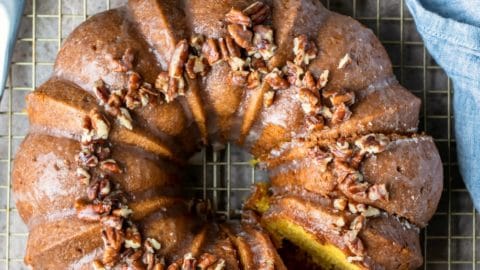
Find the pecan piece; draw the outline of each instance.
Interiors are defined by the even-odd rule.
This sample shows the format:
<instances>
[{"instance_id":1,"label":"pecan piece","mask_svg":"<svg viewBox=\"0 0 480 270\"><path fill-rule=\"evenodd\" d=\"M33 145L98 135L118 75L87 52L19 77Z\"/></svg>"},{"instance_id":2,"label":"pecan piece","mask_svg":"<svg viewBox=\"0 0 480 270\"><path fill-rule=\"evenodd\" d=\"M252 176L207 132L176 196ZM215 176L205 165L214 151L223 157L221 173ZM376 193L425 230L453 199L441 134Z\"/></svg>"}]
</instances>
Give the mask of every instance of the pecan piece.
<instances>
[{"instance_id":1,"label":"pecan piece","mask_svg":"<svg viewBox=\"0 0 480 270\"><path fill-rule=\"evenodd\" d=\"M346 207L348 202L346 198L335 198L333 202L333 207L338 210L342 211L345 210Z\"/></svg>"},{"instance_id":2,"label":"pecan piece","mask_svg":"<svg viewBox=\"0 0 480 270\"><path fill-rule=\"evenodd\" d=\"M130 130L134 129L133 128L132 123L132 119L128 110L127 109L122 107L121 109L120 107L120 114L116 116L118 120L120 125Z\"/></svg>"},{"instance_id":3,"label":"pecan piece","mask_svg":"<svg viewBox=\"0 0 480 270\"><path fill-rule=\"evenodd\" d=\"M107 266L113 267L118 261L120 256L120 250L124 241L123 231L117 230L111 227L106 227L102 232L102 238L104 242L105 247L102 262Z\"/></svg>"},{"instance_id":4,"label":"pecan piece","mask_svg":"<svg viewBox=\"0 0 480 270\"><path fill-rule=\"evenodd\" d=\"M341 58L337 67L337 69L342 69L346 66L351 63L352 59L350 58L350 54L348 53L346 54L345 55L345 56Z\"/></svg>"},{"instance_id":5,"label":"pecan piece","mask_svg":"<svg viewBox=\"0 0 480 270\"><path fill-rule=\"evenodd\" d=\"M104 226L111 227L117 230L121 230L122 228L123 222L123 218L116 216L112 215L108 215L101 218L101 221Z\"/></svg>"},{"instance_id":6,"label":"pecan piece","mask_svg":"<svg viewBox=\"0 0 480 270\"><path fill-rule=\"evenodd\" d=\"M284 78L283 78L279 69L276 68L273 70L265 76L264 81L267 83L275 90L285 89L289 87L290 85L288 81Z\"/></svg>"},{"instance_id":7,"label":"pecan piece","mask_svg":"<svg viewBox=\"0 0 480 270\"><path fill-rule=\"evenodd\" d=\"M389 194L388 192L385 184L375 184L369 187L367 192L369 200L374 201L380 200L384 201L388 201L389 199Z\"/></svg>"},{"instance_id":8,"label":"pecan piece","mask_svg":"<svg viewBox=\"0 0 480 270\"><path fill-rule=\"evenodd\" d=\"M101 170L117 174L122 172L122 171L119 166L114 159L108 159L101 162L100 163L100 168Z\"/></svg>"},{"instance_id":9,"label":"pecan piece","mask_svg":"<svg viewBox=\"0 0 480 270\"><path fill-rule=\"evenodd\" d=\"M275 91L271 90L265 92L263 96L263 106L266 108L270 107L273 103L275 96Z\"/></svg>"},{"instance_id":10,"label":"pecan piece","mask_svg":"<svg viewBox=\"0 0 480 270\"><path fill-rule=\"evenodd\" d=\"M184 257L181 269L184 270L195 270L197 265L197 261L196 260L193 256L192 253L186 253Z\"/></svg>"},{"instance_id":11,"label":"pecan piece","mask_svg":"<svg viewBox=\"0 0 480 270\"><path fill-rule=\"evenodd\" d=\"M174 52L173 52L169 66L169 77L172 78L178 78L182 77L183 71L183 67L188 57L188 52L189 46L187 42L187 40L183 39L177 43Z\"/></svg>"},{"instance_id":12,"label":"pecan piece","mask_svg":"<svg viewBox=\"0 0 480 270\"><path fill-rule=\"evenodd\" d=\"M317 88L320 89L324 88L327 85L328 81L329 74L329 70L323 70L317 82Z\"/></svg>"},{"instance_id":13,"label":"pecan piece","mask_svg":"<svg viewBox=\"0 0 480 270\"><path fill-rule=\"evenodd\" d=\"M293 43L293 51L295 56L294 63L301 66L302 65L308 65L312 59L313 60L316 57L317 53L317 48L314 42L310 41L309 43L308 38L305 34L304 34L294 38Z\"/></svg>"},{"instance_id":14,"label":"pecan piece","mask_svg":"<svg viewBox=\"0 0 480 270\"><path fill-rule=\"evenodd\" d=\"M307 127L308 130L311 131L316 130L320 130L324 128L324 120L322 116L316 115L314 115L308 114L305 119Z\"/></svg>"},{"instance_id":15,"label":"pecan piece","mask_svg":"<svg viewBox=\"0 0 480 270\"><path fill-rule=\"evenodd\" d=\"M96 109L92 109L89 113L89 117L91 122L91 126L95 133L94 134L93 139L107 139L110 131L110 125L106 118L97 110Z\"/></svg>"},{"instance_id":16,"label":"pecan piece","mask_svg":"<svg viewBox=\"0 0 480 270\"><path fill-rule=\"evenodd\" d=\"M364 246L362 242L359 238L355 238L355 239L351 241L347 241L347 246L352 253L359 256L363 256L365 252Z\"/></svg>"},{"instance_id":17,"label":"pecan piece","mask_svg":"<svg viewBox=\"0 0 480 270\"><path fill-rule=\"evenodd\" d=\"M98 99L100 101L100 105L107 103L109 95L110 95L109 90L107 89L105 84L103 80L99 79L100 80L95 81L93 90L95 95Z\"/></svg>"},{"instance_id":18,"label":"pecan piece","mask_svg":"<svg viewBox=\"0 0 480 270\"><path fill-rule=\"evenodd\" d=\"M140 234L138 230L135 226L131 227L128 227L125 232L125 248L131 248L136 249L140 248L142 243L142 239Z\"/></svg>"},{"instance_id":19,"label":"pecan piece","mask_svg":"<svg viewBox=\"0 0 480 270\"><path fill-rule=\"evenodd\" d=\"M168 91L168 86L169 82L168 73L164 71L163 71L159 73L155 81L155 88L159 90L162 93L166 95Z\"/></svg>"},{"instance_id":20,"label":"pecan piece","mask_svg":"<svg viewBox=\"0 0 480 270\"><path fill-rule=\"evenodd\" d=\"M380 210L374 207L370 206L368 206L368 207L363 213L364 216L365 214L365 217L375 217L380 215L381 214Z\"/></svg>"},{"instance_id":21,"label":"pecan piece","mask_svg":"<svg viewBox=\"0 0 480 270\"><path fill-rule=\"evenodd\" d=\"M102 212L99 208L92 204L90 204L80 199L79 199L75 201L75 208L77 213L77 217L82 220L89 221L99 221L101 217Z\"/></svg>"},{"instance_id":22,"label":"pecan piece","mask_svg":"<svg viewBox=\"0 0 480 270\"><path fill-rule=\"evenodd\" d=\"M376 154L384 151L390 142L390 139L386 136L382 134L369 134L360 138L355 141L355 145L359 148L361 152L365 153Z\"/></svg>"},{"instance_id":23,"label":"pecan piece","mask_svg":"<svg viewBox=\"0 0 480 270\"><path fill-rule=\"evenodd\" d=\"M302 85L302 80L301 78L304 73L304 69L290 61L287 61L287 65L285 66L284 71L290 84L299 87Z\"/></svg>"},{"instance_id":24,"label":"pecan piece","mask_svg":"<svg viewBox=\"0 0 480 270\"><path fill-rule=\"evenodd\" d=\"M336 107L331 120L333 125L334 124L338 124L347 120L350 118L352 113L351 112L347 106L343 103Z\"/></svg>"},{"instance_id":25,"label":"pecan piece","mask_svg":"<svg viewBox=\"0 0 480 270\"><path fill-rule=\"evenodd\" d=\"M230 35L237 44L241 47L245 49L251 48L252 44L252 39L253 35L251 31L247 29L245 29L241 26L236 24L230 24L226 27Z\"/></svg>"},{"instance_id":26,"label":"pecan piece","mask_svg":"<svg viewBox=\"0 0 480 270\"><path fill-rule=\"evenodd\" d=\"M348 106L351 106L355 101L355 96L354 92L347 92L343 94L339 94L337 93L335 94L330 97L330 100L333 106L337 106L343 103Z\"/></svg>"},{"instance_id":27,"label":"pecan piece","mask_svg":"<svg viewBox=\"0 0 480 270\"><path fill-rule=\"evenodd\" d=\"M247 88L249 89L253 89L259 87L261 83L261 79L260 72L258 71L254 71L250 73L247 78Z\"/></svg>"},{"instance_id":28,"label":"pecan piece","mask_svg":"<svg viewBox=\"0 0 480 270\"><path fill-rule=\"evenodd\" d=\"M83 168L80 167L76 169L76 176L79 181L83 184L89 184L91 177L90 173L86 170Z\"/></svg>"},{"instance_id":29,"label":"pecan piece","mask_svg":"<svg viewBox=\"0 0 480 270\"><path fill-rule=\"evenodd\" d=\"M320 101L318 96L314 92L309 89L305 88L301 88L298 92L298 99L300 100L303 111L307 114L317 113L318 109L319 101Z\"/></svg>"},{"instance_id":30,"label":"pecan piece","mask_svg":"<svg viewBox=\"0 0 480 270\"><path fill-rule=\"evenodd\" d=\"M217 258L217 257L209 253L205 253L201 255L198 261L197 268L204 270L208 268L210 266L216 263L218 259Z\"/></svg>"},{"instance_id":31,"label":"pecan piece","mask_svg":"<svg viewBox=\"0 0 480 270\"><path fill-rule=\"evenodd\" d=\"M254 34L253 41L253 45L254 51L249 53L250 54L257 52L264 60L268 60L273 57L274 53L277 48L274 44L273 35L273 29L270 27L262 25L258 25L253 28Z\"/></svg>"},{"instance_id":32,"label":"pecan piece","mask_svg":"<svg viewBox=\"0 0 480 270\"><path fill-rule=\"evenodd\" d=\"M199 55L201 52L203 44L205 40L204 36L202 35L197 34L193 34L190 38L190 46L194 49L196 54Z\"/></svg>"},{"instance_id":33,"label":"pecan piece","mask_svg":"<svg viewBox=\"0 0 480 270\"><path fill-rule=\"evenodd\" d=\"M241 11L237 9L233 8L225 15L225 20L227 23L244 26L245 27L250 27L252 23L251 19Z\"/></svg>"},{"instance_id":34,"label":"pecan piece","mask_svg":"<svg viewBox=\"0 0 480 270\"><path fill-rule=\"evenodd\" d=\"M210 65L212 65L218 62L221 58L219 49L216 40L212 38L210 38L203 44L202 49L202 53L203 55L207 60Z\"/></svg>"},{"instance_id":35,"label":"pecan piece","mask_svg":"<svg viewBox=\"0 0 480 270\"><path fill-rule=\"evenodd\" d=\"M251 18L253 24L260 24L262 23L269 17L270 13L270 7L262 2L258 1L256 1L249 6L243 10L243 13L247 15Z\"/></svg>"},{"instance_id":36,"label":"pecan piece","mask_svg":"<svg viewBox=\"0 0 480 270\"><path fill-rule=\"evenodd\" d=\"M140 87L142 78L141 77L138 73L133 71L129 71L128 74L128 89L131 90L136 90Z\"/></svg>"},{"instance_id":37,"label":"pecan piece","mask_svg":"<svg viewBox=\"0 0 480 270\"><path fill-rule=\"evenodd\" d=\"M363 215L359 215L354 218L350 224L350 230L359 231L363 228L365 221L365 217Z\"/></svg>"}]
</instances>

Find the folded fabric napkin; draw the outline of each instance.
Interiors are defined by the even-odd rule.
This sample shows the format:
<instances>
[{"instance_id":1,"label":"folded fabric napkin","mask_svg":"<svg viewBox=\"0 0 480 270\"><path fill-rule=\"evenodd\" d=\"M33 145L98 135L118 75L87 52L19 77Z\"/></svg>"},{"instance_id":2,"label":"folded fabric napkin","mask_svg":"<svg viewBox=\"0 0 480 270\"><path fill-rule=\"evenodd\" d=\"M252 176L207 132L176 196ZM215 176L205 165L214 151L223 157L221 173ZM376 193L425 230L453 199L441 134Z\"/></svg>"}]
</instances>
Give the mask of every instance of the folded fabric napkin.
<instances>
[{"instance_id":1,"label":"folded fabric napkin","mask_svg":"<svg viewBox=\"0 0 480 270\"><path fill-rule=\"evenodd\" d=\"M460 172L473 200L476 209L480 211L480 71L480 0L406 0L407 5L414 18L417 28L424 40L425 45L438 64L444 69L452 81L454 90L453 99L453 106L455 135Z\"/></svg>"}]
</instances>

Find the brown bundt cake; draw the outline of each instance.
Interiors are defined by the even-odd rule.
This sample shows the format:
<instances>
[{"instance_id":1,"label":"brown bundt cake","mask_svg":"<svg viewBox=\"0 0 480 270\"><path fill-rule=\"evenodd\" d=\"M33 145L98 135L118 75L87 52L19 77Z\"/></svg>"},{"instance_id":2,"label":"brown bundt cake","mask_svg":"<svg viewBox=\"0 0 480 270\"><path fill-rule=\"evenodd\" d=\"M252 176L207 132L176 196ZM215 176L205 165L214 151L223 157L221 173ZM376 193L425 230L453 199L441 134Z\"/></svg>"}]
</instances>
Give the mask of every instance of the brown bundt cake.
<instances>
[{"instance_id":1,"label":"brown bundt cake","mask_svg":"<svg viewBox=\"0 0 480 270\"><path fill-rule=\"evenodd\" d=\"M351 18L328 11L317 0L214 1L192 0L130 0L126 6L95 15L75 29L62 46L56 61L53 76L26 98L30 129L16 156L13 173L13 187L18 211L30 230L25 262L36 269L286 269L277 251L284 241L283 254L288 246L306 260L297 269L311 268L315 264L327 269L414 269L423 263L417 234L433 215L442 191L442 165L432 138L416 134L420 101L395 80L387 54L373 33ZM186 160L204 144L219 145L228 142L236 143L257 157L268 170L271 184L258 186L246 204L243 221L216 223L208 217L208 202L193 201L183 196L181 181Z\"/></svg>"}]
</instances>

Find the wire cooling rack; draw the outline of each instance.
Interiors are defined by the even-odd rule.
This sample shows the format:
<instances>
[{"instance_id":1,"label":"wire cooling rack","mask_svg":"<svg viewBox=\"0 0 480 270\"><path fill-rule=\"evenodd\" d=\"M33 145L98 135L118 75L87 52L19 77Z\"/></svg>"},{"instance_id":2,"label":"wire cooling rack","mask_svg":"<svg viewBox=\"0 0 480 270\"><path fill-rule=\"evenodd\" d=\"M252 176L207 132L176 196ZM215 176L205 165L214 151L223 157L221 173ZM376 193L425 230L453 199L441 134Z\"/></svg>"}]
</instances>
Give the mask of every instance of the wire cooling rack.
<instances>
[{"instance_id":1,"label":"wire cooling rack","mask_svg":"<svg viewBox=\"0 0 480 270\"><path fill-rule=\"evenodd\" d=\"M478 217L458 172L451 108L451 101L453 93L450 81L428 54L415 28L414 23L402 0L322 0L328 8L356 18L375 32L386 48L392 60L395 72L401 83L422 99L420 131L425 131L434 137L444 162L445 187L438 211L427 228L421 233L425 259L424 269L476 269L480 253L475 249L479 240L477 222ZM23 261L27 232L15 208L10 190L12 161L19 144L27 132L28 124L25 112L24 96L47 79L51 71L55 55L63 40L75 27L89 16L97 12L122 5L126 0L31 0L27 2L21 25L4 98L0 103L0 269L24 269ZM217 212L231 218L238 217L242 200L248 195L251 183L266 179L265 172L253 167L249 161L252 157L233 146L227 145L225 150L216 152L207 148L192 159L190 190L197 196L211 199Z\"/></svg>"}]
</instances>

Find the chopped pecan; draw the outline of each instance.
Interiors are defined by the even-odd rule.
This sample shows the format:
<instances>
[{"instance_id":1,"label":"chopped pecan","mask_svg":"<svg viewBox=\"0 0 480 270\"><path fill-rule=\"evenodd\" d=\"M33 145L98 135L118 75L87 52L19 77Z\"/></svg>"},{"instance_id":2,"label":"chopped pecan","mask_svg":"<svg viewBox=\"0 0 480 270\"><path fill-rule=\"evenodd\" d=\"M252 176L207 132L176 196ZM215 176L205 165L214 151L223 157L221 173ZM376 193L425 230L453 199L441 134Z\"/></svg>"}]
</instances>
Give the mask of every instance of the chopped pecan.
<instances>
[{"instance_id":1,"label":"chopped pecan","mask_svg":"<svg viewBox=\"0 0 480 270\"><path fill-rule=\"evenodd\" d=\"M152 89L152 85L144 82L140 88L139 91L140 99L142 106L146 106L149 103L151 98L159 96L159 93Z\"/></svg>"},{"instance_id":2,"label":"chopped pecan","mask_svg":"<svg viewBox=\"0 0 480 270\"><path fill-rule=\"evenodd\" d=\"M122 61L121 61L123 65L126 70L131 70L133 67L134 55L135 57L134 52L132 48L128 47L125 51L122 57Z\"/></svg>"},{"instance_id":3,"label":"chopped pecan","mask_svg":"<svg viewBox=\"0 0 480 270\"><path fill-rule=\"evenodd\" d=\"M196 54L199 56L202 50L203 44L205 40L204 36L199 34L193 34L190 38L190 46L194 49Z\"/></svg>"},{"instance_id":4,"label":"chopped pecan","mask_svg":"<svg viewBox=\"0 0 480 270\"><path fill-rule=\"evenodd\" d=\"M290 61L287 61L287 63L284 69L284 71L290 84L299 87L303 86L302 85L302 79L301 79L304 73L304 72L303 68L297 65Z\"/></svg>"},{"instance_id":5,"label":"chopped pecan","mask_svg":"<svg viewBox=\"0 0 480 270\"><path fill-rule=\"evenodd\" d=\"M221 58L220 52L216 40L212 38L209 38L203 45L202 49L202 53L203 55L207 60L210 65L212 65L218 62Z\"/></svg>"},{"instance_id":6,"label":"chopped pecan","mask_svg":"<svg viewBox=\"0 0 480 270\"><path fill-rule=\"evenodd\" d=\"M263 96L263 106L266 108L270 107L273 103L275 96L275 91L270 90L266 92L265 92Z\"/></svg>"},{"instance_id":7,"label":"chopped pecan","mask_svg":"<svg viewBox=\"0 0 480 270\"><path fill-rule=\"evenodd\" d=\"M92 263L92 268L95 270L105 270L105 268L103 264L100 260L94 260Z\"/></svg>"},{"instance_id":8,"label":"chopped pecan","mask_svg":"<svg viewBox=\"0 0 480 270\"><path fill-rule=\"evenodd\" d=\"M347 242L347 246L352 253L359 256L363 256L365 252L364 246L362 242L359 238L355 238L353 241L349 241Z\"/></svg>"},{"instance_id":9,"label":"chopped pecan","mask_svg":"<svg viewBox=\"0 0 480 270\"><path fill-rule=\"evenodd\" d=\"M258 71L264 74L268 73L268 68L266 63L262 58L258 58L254 57L252 59L251 57L250 64L252 70Z\"/></svg>"},{"instance_id":10,"label":"chopped pecan","mask_svg":"<svg viewBox=\"0 0 480 270\"><path fill-rule=\"evenodd\" d=\"M364 226L365 218L363 215L359 215L355 217L350 224L350 230L360 231L363 227Z\"/></svg>"},{"instance_id":11,"label":"chopped pecan","mask_svg":"<svg viewBox=\"0 0 480 270\"><path fill-rule=\"evenodd\" d=\"M161 245L156 239L152 238L147 238L144 243L144 246L146 251L151 253L155 253L156 250L160 250L161 246Z\"/></svg>"},{"instance_id":12,"label":"chopped pecan","mask_svg":"<svg viewBox=\"0 0 480 270\"><path fill-rule=\"evenodd\" d=\"M375 184L369 187L367 192L369 200L374 201L380 200L384 201L388 201L389 199L389 194L388 192L385 184Z\"/></svg>"},{"instance_id":13,"label":"chopped pecan","mask_svg":"<svg viewBox=\"0 0 480 270\"><path fill-rule=\"evenodd\" d=\"M370 206L368 206L368 207L363 213L364 216L365 214L365 217L374 217L379 216L381 212L380 211L380 210L374 207Z\"/></svg>"},{"instance_id":14,"label":"chopped pecan","mask_svg":"<svg viewBox=\"0 0 480 270\"><path fill-rule=\"evenodd\" d=\"M103 216L101 219L101 221L104 226L111 227L117 230L121 230L122 228L123 222L123 218L113 215L109 215L107 216Z\"/></svg>"},{"instance_id":15,"label":"chopped pecan","mask_svg":"<svg viewBox=\"0 0 480 270\"><path fill-rule=\"evenodd\" d=\"M342 69L346 66L351 63L352 59L351 60L350 55L348 52L346 55L341 58L337 67L337 69Z\"/></svg>"},{"instance_id":16,"label":"chopped pecan","mask_svg":"<svg viewBox=\"0 0 480 270\"><path fill-rule=\"evenodd\" d=\"M365 155L366 154L361 151L356 151L351 158L350 163L352 167L352 168L357 169L362 161Z\"/></svg>"},{"instance_id":17,"label":"chopped pecan","mask_svg":"<svg viewBox=\"0 0 480 270\"><path fill-rule=\"evenodd\" d=\"M114 159L108 159L101 162L100 163L100 168L101 170L117 174L122 172L122 171L117 163Z\"/></svg>"},{"instance_id":18,"label":"chopped pecan","mask_svg":"<svg viewBox=\"0 0 480 270\"><path fill-rule=\"evenodd\" d=\"M197 268L201 269L199 270L204 270L216 263L218 259L217 258L217 257L212 254L208 253L205 253L201 255L198 261Z\"/></svg>"},{"instance_id":19,"label":"chopped pecan","mask_svg":"<svg viewBox=\"0 0 480 270\"><path fill-rule=\"evenodd\" d=\"M118 261L120 256L120 250L124 241L124 236L122 230L117 230L111 227L106 227L102 232L102 238L104 242L105 247L102 262L107 266L113 267Z\"/></svg>"},{"instance_id":20,"label":"chopped pecan","mask_svg":"<svg viewBox=\"0 0 480 270\"><path fill-rule=\"evenodd\" d=\"M121 107L120 109L120 113L117 117L119 124L128 129L131 130L133 129L132 123L132 119L129 112L126 108Z\"/></svg>"},{"instance_id":21,"label":"chopped pecan","mask_svg":"<svg viewBox=\"0 0 480 270\"><path fill-rule=\"evenodd\" d=\"M196 75L199 74L202 76L205 76L208 70L208 61L207 59L203 57L195 56L191 55L188 60L185 67L186 71L187 74L190 79L194 79L198 76Z\"/></svg>"},{"instance_id":22,"label":"chopped pecan","mask_svg":"<svg viewBox=\"0 0 480 270\"><path fill-rule=\"evenodd\" d=\"M289 82L284 78L283 78L279 69L276 68L273 70L264 77L264 81L270 85L274 90L286 89L287 88L290 86Z\"/></svg>"},{"instance_id":23,"label":"chopped pecan","mask_svg":"<svg viewBox=\"0 0 480 270\"><path fill-rule=\"evenodd\" d=\"M107 139L110 131L110 125L106 118L97 110L96 109L92 109L89 113L90 121L91 121L91 125L95 133L94 134L93 139Z\"/></svg>"},{"instance_id":24,"label":"chopped pecan","mask_svg":"<svg viewBox=\"0 0 480 270\"><path fill-rule=\"evenodd\" d=\"M252 44L252 39L253 35L251 31L247 29L245 29L241 26L236 24L230 24L226 27L230 35L236 43L237 44L241 47L245 49L251 48Z\"/></svg>"},{"instance_id":25,"label":"chopped pecan","mask_svg":"<svg viewBox=\"0 0 480 270\"><path fill-rule=\"evenodd\" d=\"M312 59L313 60L316 57L317 53L317 48L314 42L310 42L308 41L308 37L304 34L303 34L295 38L294 39L293 43L294 41L293 51L295 56L294 63L300 66L304 65L308 65Z\"/></svg>"},{"instance_id":26,"label":"chopped pecan","mask_svg":"<svg viewBox=\"0 0 480 270\"><path fill-rule=\"evenodd\" d=\"M249 73L248 71L232 71L231 74L232 84L236 86L243 86L246 84Z\"/></svg>"},{"instance_id":27,"label":"chopped pecan","mask_svg":"<svg viewBox=\"0 0 480 270\"><path fill-rule=\"evenodd\" d=\"M134 212L126 206L124 206L113 210L112 212L112 216L113 215L120 217L126 218L132 214Z\"/></svg>"},{"instance_id":28,"label":"chopped pecan","mask_svg":"<svg viewBox=\"0 0 480 270\"><path fill-rule=\"evenodd\" d=\"M355 141L355 145L359 148L361 152L373 154L376 154L385 151L386 148L390 142L390 139L386 136L382 134L369 134L360 138Z\"/></svg>"},{"instance_id":29,"label":"chopped pecan","mask_svg":"<svg viewBox=\"0 0 480 270\"><path fill-rule=\"evenodd\" d=\"M254 33L253 42L253 46L254 50L250 54L257 52L264 60L268 60L273 56L275 51L278 47L274 44L273 33L273 29L270 27L262 25L258 25L253 28ZM248 49L251 50L253 49Z\"/></svg>"},{"instance_id":30,"label":"chopped pecan","mask_svg":"<svg viewBox=\"0 0 480 270\"><path fill-rule=\"evenodd\" d=\"M138 230L135 226L131 226L133 227L128 227L125 232L125 248L131 248L136 249L140 248L142 243L142 239L140 234Z\"/></svg>"},{"instance_id":31,"label":"chopped pecan","mask_svg":"<svg viewBox=\"0 0 480 270\"><path fill-rule=\"evenodd\" d=\"M225 38L225 45L228 53L228 57L241 57L241 54L240 49L233 39L232 37L228 36L226 37Z\"/></svg>"},{"instance_id":32,"label":"chopped pecan","mask_svg":"<svg viewBox=\"0 0 480 270\"><path fill-rule=\"evenodd\" d=\"M117 114L118 116L119 108L122 104L122 99L123 99L121 95L120 96L117 90L116 92L112 92L112 93L109 97L106 108L107 110L110 114L116 116Z\"/></svg>"},{"instance_id":33,"label":"chopped pecan","mask_svg":"<svg viewBox=\"0 0 480 270\"><path fill-rule=\"evenodd\" d=\"M317 89L315 79L313 75L310 71L306 71L304 76L302 80L302 85L307 88L313 91L316 91Z\"/></svg>"},{"instance_id":34,"label":"chopped pecan","mask_svg":"<svg viewBox=\"0 0 480 270\"><path fill-rule=\"evenodd\" d=\"M342 211L345 210L346 207L348 202L347 199L342 197L343 198L338 198L334 199L333 203L333 207L338 210Z\"/></svg>"},{"instance_id":35,"label":"chopped pecan","mask_svg":"<svg viewBox=\"0 0 480 270\"><path fill-rule=\"evenodd\" d=\"M250 73L247 78L247 88L250 89L254 89L260 86L261 84L261 79L260 72L255 70L256 71L250 72Z\"/></svg>"},{"instance_id":36,"label":"chopped pecan","mask_svg":"<svg viewBox=\"0 0 480 270\"><path fill-rule=\"evenodd\" d=\"M99 79L100 80L95 81L93 91L94 89L94 93L100 102L100 105L107 103L109 95L110 95L109 90L107 89L103 80Z\"/></svg>"},{"instance_id":37,"label":"chopped pecan","mask_svg":"<svg viewBox=\"0 0 480 270\"><path fill-rule=\"evenodd\" d=\"M355 96L354 92L348 92L341 94L337 93L332 95L330 98L330 100L333 106L337 106L343 103L348 106L352 105L355 101Z\"/></svg>"},{"instance_id":38,"label":"chopped pecan","mask_svg":"<svg viewBox=\"0 0 480 270\"><path fill-rule=\"evenodd\" d=\"M77 217L82 220L91 221L99 221L101 217L102 211L99 211L100 209L94 205L86 202L80 199L79 199L75 201L75 208L77 213Z\"/></svg>"},{"instance_id":39,"label":"chopped pecan","mask_svg":"<svg viewBox=\"0 0 480 270\"><path fill-rule=\"evenodd\" d=\"M317 82L317 88L320 89L324 88L327 85L328 81L329 74L329 70L323 70Z\"/></svg>"},{"instance_id":40,"label":"chopped pecan","mask_svg":"<svg viewBox=\"0 0 480 270\"><path fill-rule=\"evenodd\" d=\"M196 260L191 253L186 253L184 257L181 269L184 270L195 270L197 265L197 261Z\"/></svg>"},{"instance_id":41,"label":"chopped pecan","mask_svg":"<svg viewBox=\"0 0 480 270\"><path fill-rule=\"evenodd\" d=\"M188 57L188 52L189 46L187 42L188 41L184 39L180 41L179 41L176 46L171 58L169 66L169 70L168 70L170 79L171 78L178 78L182 77L183 71L183 67Z\"/></svg>"},{"instance_id":42,"label":"chopped pecan","mask_svg":"<svg viewBox=\"0 0 480 270\"><path fill-rule=\"evenodd\" d=\"M339 217L335 219L333 224L337 227L341 228L345 226L346 224L345 218L342 216Z\"/></svg>"},{"instance_id":43,"label":"chopped pecan","mask_svg":"<svg viewBox=\"0 0 480 270\"><path fill-rule=\"evenodd\" d=\"M98 196L100 187L100 184L98 180L93 182L87 187L87 198L91 201L92 201L99 197Z\"/></svg>"},{"instance_id":44,"label":"chopped pecan","mask_svg":"<svg viewBox=\"0 0 480 270\"><path fill-rule=\"evenodd\" d=\"M90 173L86 170L83 168L80 167L76 169L76 176L79 181L83 184L89 184L91 177Z\"/></svg>"},{"instance_id":45,"label":"chopped pecan","mask_svg":"<svg viewBox=\"0 0 480 270\"><path fill-rule=\"evenodd\" d=\"M86 151L81 151L77 156L76 158L79 165L81 166L88 167L92 168L97 166L98 164L98 159L95 155L90 152Z\"/></svg>"},{"instance_id":46,"label":"chopped pecan","mask_svg":"<svg viewBox=\"0 0 480 270\"><path fill-rule=\"evenodd\" d=\"M241 71L244 69L246 62L244 59L237 57L231 57L228 62L233 72L234 71Z\"/></svg>"},{"instance_id":47,"label":"chopped pecan","mask_svg":"<svg viewBox=\"0 0 480 270\"><path fill-rule=\"evenodd\" d=\"M314 115L308 114L305 119L307 127L308 130L311 131L316 130L320 130L324 128L324 120L322 116L318 115Z\"/></svg>"},{"instance_id":48,"label":"chopped pecan","mask_svg":"<svg viewBox=\"0 0 480 270\"><path fill-rule=\"evenodd\" d=\"M99 195L102 197L104 197L110 193L111 189L111 184L109 180L110 179L103 177L99 182Z\"/></svg>"},{"instance_id":49,"label":"chopped pecan","mask_svg":"<svg viewBox=\"0 0 480 270\"><path fill-rule=\"evenodd\" d=\"M264 22L269 16L270 14L270 7L262 2L258 1L256 1L249 6L243 10L243 13L247 15L251 18L253 24L260 24Z\"/></svg>"},{"instance_id":50,"label":"chopped pecan","mask_svg":"<svg viewBox=\"0 0 480 270\"><path fill-rule=\"evenodd\" d=\"M343 103L338 106L335 109L333 113L332 118L331 120L332 124L338 124L343 122L347 120L351 117L352 113L348 107Z\"/></svg>"},{"instance_id":51,"label":"chopped pecan","mask_svg":"<svg viewBox=\"0 0 480 270\"><path fill-rule=\"evenodd\" d=\"M166 95L168 91L168 86L169 82L168 73L164 71L163 71L159 73L155 81L155 88L159 90L161 92Z\"/></svg>"},{"instance_id":52,"label":"chopped pecan","mask_svg":"<svg viewBox=\"0 0 480 270\"><path fill-rule=\"evenodd\" d=\"M250 27L252 23L251 19L241 11L234 8L232 8L225 16L225 21L232 24L239 25L246 27Z\"/></svg>"},{"instance_id":53,"label":"chopped pecan","mask_svg":"<svg viewBox=\"0 0 480 270\"><path fill-rule=\"evenodd\" d=\"M301 103L302 108L305 113L308 114L317 113L319 109L319 97L314 92L309 89L305 88L300 88L298 92L298 97Z\"/></svg>"},{"instance_id":54,"label":"chopped pecan","mask_svg":"<svg viewBox=\"0 0 480 270\"><path fill-rule=\"evenodd\" d=\"M141 77L138 73L133 71L129 71L128 74L128 90L136 90L140 87L142 78Z\"/></svg>"}]
</instances>

